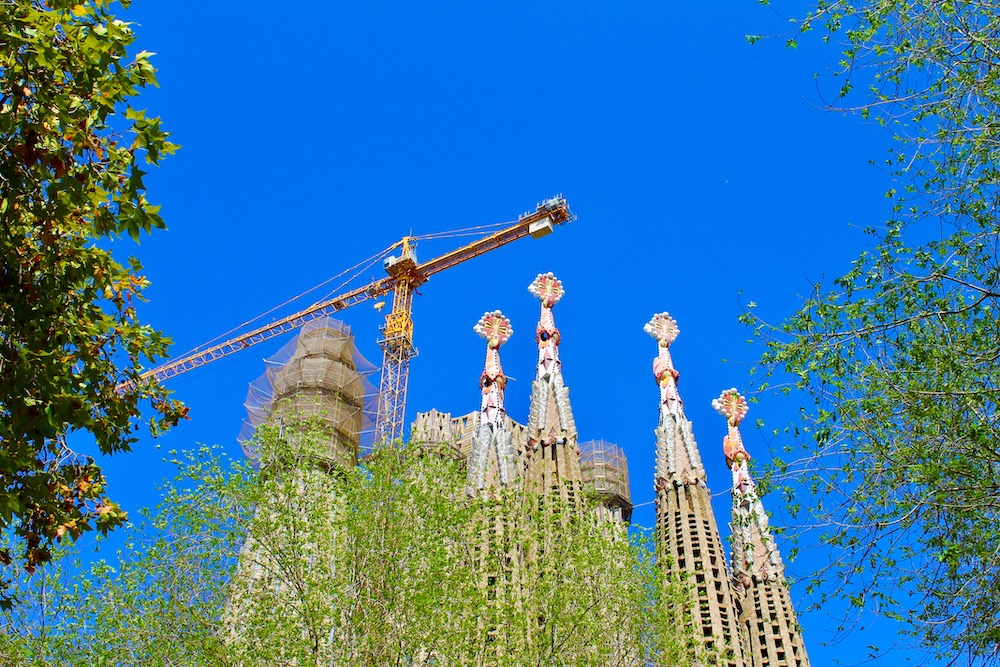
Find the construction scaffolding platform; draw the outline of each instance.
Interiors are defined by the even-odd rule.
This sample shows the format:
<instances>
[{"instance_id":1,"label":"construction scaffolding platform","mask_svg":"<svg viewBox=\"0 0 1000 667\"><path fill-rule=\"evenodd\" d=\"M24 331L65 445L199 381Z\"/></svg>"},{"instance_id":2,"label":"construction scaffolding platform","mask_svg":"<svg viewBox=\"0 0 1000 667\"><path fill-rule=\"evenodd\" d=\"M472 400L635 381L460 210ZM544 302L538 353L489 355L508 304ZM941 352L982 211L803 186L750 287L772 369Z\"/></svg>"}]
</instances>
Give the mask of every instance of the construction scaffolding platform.
<instances>
[{"instance_id":1,"label":"construction scaffolding platform","mask_svg":"<svg viewBox=\"0 0 1000 667\"><path fill-rule=\"evenodd\" d=\"M614 514L619 514L624 521L630 520L633 507L630 498L630 487L627 460L623 450L615 444L602 440L592 440L580 444L580 465L584 490L599 497L602 503Z\"/></svg>"},{"instance_id":2,"label":"construction scaffolding platform","mask_svg":"<svg viewBox=\"0 0 1000 667\"><path fill-rule=\"evenodd\" d=\"M323 451L312 454L330 462L348 466L355 465L360 454L371 449L373 442L373 428L378 392L368 378L377 368L365 359L356 349L350 327L332 318L320 318L305 324L296 337L266 361L266 372L250 384L245 405L248 414L237 440L249 458L258 459L252 440L258 426L267 421L279 421L283 424L308 420L321 427L330 438Z\"/></svg>"}]
</instances>

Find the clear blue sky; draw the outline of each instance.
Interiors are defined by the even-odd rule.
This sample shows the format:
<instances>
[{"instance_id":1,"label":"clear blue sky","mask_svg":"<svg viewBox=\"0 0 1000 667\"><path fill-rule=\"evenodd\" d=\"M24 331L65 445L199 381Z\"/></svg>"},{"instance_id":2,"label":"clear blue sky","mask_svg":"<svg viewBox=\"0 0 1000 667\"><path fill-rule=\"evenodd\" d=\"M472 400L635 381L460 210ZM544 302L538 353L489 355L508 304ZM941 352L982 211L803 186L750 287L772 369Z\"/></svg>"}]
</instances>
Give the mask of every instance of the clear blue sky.
<instances>
[{"instance_id":1,"label":"clear blue sky","mask_svg":"<svg viewBox=\"0 0 1000 667\"><path fill-rule=\"evenodd\" d=\"M155 51L161 88L142 95L138 105L157 115L183 149L149 177L150 199L160 204L170 230L144 239L136 251L153 283L141 316L170 335L179 354L325 280L409 233L425 233L510 220L549 196L563 192L579 219L539 242L527 239L439 275L421 289L414 308L419 356L412 362L407 417L431 407L460 414L477 408L484 345L471 329L484 310L503 309L516 333L503 350L509 414L525 422L535 359L533 332L539 306L525 288L538 272L554 271L568 292L554 313L563 334L561 355L581 438L618 442L629 456L634 503L651 502L653 450L658 395L650 368L656 345L641 329L653 313L668 310L682 329L673 350L687 415L693 420L724 532L729 515L728 478L720 448L726 425L709 404L726 387L748 388L747 370L759 353L736 318L747 300L757 301L761 314L776 320L790 313L815 279L840 275L867 242L859 228L885 218L888 181L869 161L883 156L889 137L851 117L825 112L813 74L836 67L837 51L812 39L790 52L779 38L749 47L746 33L780 34L788 24L755 2L536 2L196 3L138 0L124 18L139 23L137 48ZM157 502L154 485L172 472L160 459L170 449L217 442L235 457L247 383L263 372L262 360L286 342L279 339L169 382L192 417L159 442L143 439L134 453L106 462L113 495L129 510ZM893 641L892 627L863 617L860 629L832 647L838 619L819 612L800 615L813 666L858 662L872 643L884 647ZM365 356L378 364L377 313L366 304L344 313ZM749 415L783 427L793 416L764 399ZM752 454L768 459L770 443L750 427L743 433ZM420 258L429 258L456 246L462 240L420 245ZM815 553L792 565L792 576L818 563ZM637 508L635 522L652 525L652 507ZM802 609L804 590L798 585L793 595Z\"/></svg>"}]
</instances>

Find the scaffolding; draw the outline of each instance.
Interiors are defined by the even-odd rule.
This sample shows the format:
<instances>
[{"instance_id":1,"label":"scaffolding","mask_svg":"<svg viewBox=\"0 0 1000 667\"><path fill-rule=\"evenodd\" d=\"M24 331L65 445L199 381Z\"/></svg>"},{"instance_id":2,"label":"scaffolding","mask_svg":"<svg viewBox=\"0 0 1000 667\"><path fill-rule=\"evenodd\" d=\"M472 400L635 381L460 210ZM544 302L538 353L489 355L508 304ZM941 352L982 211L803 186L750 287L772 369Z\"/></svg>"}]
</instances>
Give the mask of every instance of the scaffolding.
<instances>
[{"instance_id":1,"label":"scaffolding","mask_svg":"<svg viewBox=\"0 0 1000 667\"><path fill-rule=\"evenodd\" d=\"M266 372L250 384L245 404L247 412L238 440L245 455L254 460L260 458L252 439L258 426L268 421L278 421L285 424L291 421L310 420L321 427L329 438L324 451L315 453L330 462L351 466L357 462L359 454L370 451L374 441L374 421L377 403L377 391L368 377L378 369L360 354L355 347L350 327L334 319L323 317L307 323L295 338L266 360Z\"/></svg>"},{"instance_id":2,"label":"scaffolding","mask_svg":"<svg viewBox=\"0 0 1000 667\"><path fill-rule=\"evenodd\" d=\"M620 513L625 522L629 520L632 510L627 459L622 449L615 444L602 440L592 440L580 444L580 462L582 481L584 490L597 496L605 506L616 514Z\"/></svg>"}]
</instances>

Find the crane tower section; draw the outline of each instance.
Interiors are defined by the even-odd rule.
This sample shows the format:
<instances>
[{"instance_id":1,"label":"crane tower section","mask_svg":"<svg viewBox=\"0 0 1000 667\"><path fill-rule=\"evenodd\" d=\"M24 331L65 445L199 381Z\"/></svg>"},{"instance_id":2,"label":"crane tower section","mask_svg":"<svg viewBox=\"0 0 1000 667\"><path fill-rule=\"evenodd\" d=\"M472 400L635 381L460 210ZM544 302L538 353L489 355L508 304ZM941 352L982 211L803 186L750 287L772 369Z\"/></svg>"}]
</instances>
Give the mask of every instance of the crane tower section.
<instances>
[{"instance_id":1,"label":"crane tower section","mask_svg":"<svg viewBox=\"0 0 1000 667\"><path fill-rule=\"evenodd\" d=\"M394 283L392 308L381 328L382 336L378 343L383 351L383 359L377 412L375 442L380 443L400 438L405 416L405 398L407 390L410 359L418 353L413 343L412 301L415 289L428 279L419 272L415 250L415 244L410 237L404 237L401 243L402 251L400 255L387 258L383 264Z\"/></svg>"},{"instance_id":2,"label":"crane tower section","mask_svg":"<svg viewBox=\"0 0 1000 667\"><path fill-rule=\"evenodd\" d=\"M401 254L387 258L384 263L394 293L391 312L387 315L379 344L383 351L383 363L374 442L381 443L402 438L410 360L418 353L413 343L412 301L415 290L434 274L529 235L533 238L540 238L552 232L555 226L567 223L574 219L564 197L558 196L540 203L534 211L522 214L516 223L500 231L441 256L423 263L418 263L413 237L404 237L400 243Z\"/></svg>"}]
</instances>

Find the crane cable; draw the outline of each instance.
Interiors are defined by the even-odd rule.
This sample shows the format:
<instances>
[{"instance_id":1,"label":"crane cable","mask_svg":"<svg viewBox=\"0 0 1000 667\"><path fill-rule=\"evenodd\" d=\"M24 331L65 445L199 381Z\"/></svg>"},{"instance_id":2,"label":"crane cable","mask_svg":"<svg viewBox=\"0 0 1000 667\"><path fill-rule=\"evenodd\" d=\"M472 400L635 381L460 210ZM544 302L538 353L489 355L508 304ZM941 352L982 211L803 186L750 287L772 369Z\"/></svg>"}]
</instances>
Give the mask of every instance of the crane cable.
<instances>
[{"instance_id":1,"label":"crane cable","mask_svg":"<svg viewBox=\"0 0 1000 667\"><path fill-rule=\"evenodd\" d=\"M186 356L195 353L285 307L351 272L355 272L351 276L329 291L320 301L329 297L341 290L374 264L385 257L402 243L396 242L391 245L316 285L294 296L258 315L218 335L212 339L190 349L186 352L178 356ZM413 236L409 238L421 241L473 236L485 236L493 230L510 225L509 221Z\"/></svg>"},{"instance_id":2,"label":"crane cable","mask_svg":"<svg viewBox=\"0 0 1000 667\"><path fill-rule=\"evenodd\" d=\"M513 223L509 221L452 230L411 236L412 240L434 240L450 238L473 236L483 236L494 230L511 225Z\"/></svg>"},{"instance_id":3,"label":"crane cable","mask_svg":"<svg viewBox=\"0 0 1000 667\"><path fill-rule=\"evenodd\" d=\"M397 242L387 247L382 250L316 285L254 317L218 335L214 338L199 345L178 356L181 357L191 355L244 328L286 306L323 287L350 272L355 271L352 275L329 292L325 298L342 289L364 271L383 258L400 244Z\"/></svg>"}]
</instances>

